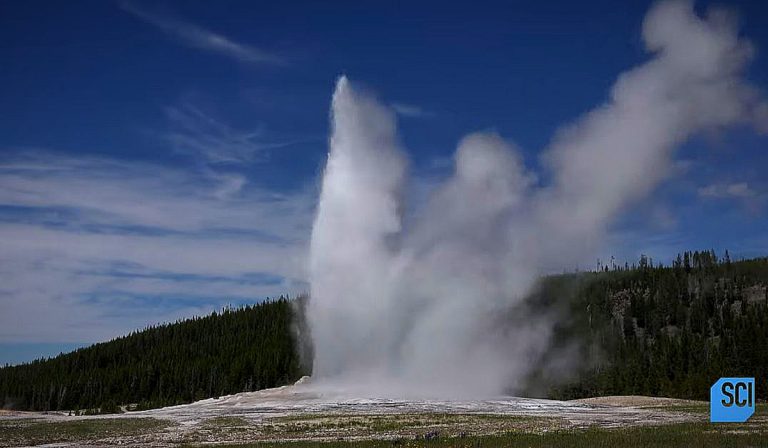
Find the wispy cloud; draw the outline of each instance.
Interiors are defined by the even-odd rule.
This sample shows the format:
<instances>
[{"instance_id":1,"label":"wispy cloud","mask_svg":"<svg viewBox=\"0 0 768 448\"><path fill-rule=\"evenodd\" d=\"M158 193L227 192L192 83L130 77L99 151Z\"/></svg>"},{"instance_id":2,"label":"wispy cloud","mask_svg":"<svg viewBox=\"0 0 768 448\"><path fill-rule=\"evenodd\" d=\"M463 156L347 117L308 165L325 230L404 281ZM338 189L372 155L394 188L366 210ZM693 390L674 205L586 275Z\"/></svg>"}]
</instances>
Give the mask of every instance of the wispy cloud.
<instances>
[{"instance_id":1,"label":"wispy cloud","mask_svg":"<svg viewBox=\"0 0 768 448\"><path fill-rule=\"evenodd\" d=\"M711 201L731 201L736 203L752 214L760 214L768 201L768 193L763 189L759 182L757 187L747 182L736 182L734 183L715 183L702 187L698 188L697 193L700 198Z\"/></svg>"},{"instance_id":2,"label":"wispy cloud","mask_svg":"<svg viewBox=\"0 0 768 448\"><path fill-rule=\"evenodd\" d=\"M426 110L419 106L403 103L392 103L391 106L394 111L399 115L404 117L413 118L429 118L435 116L434 112Z\"/></svg>"},{"instance_id":3,"label":"wispy cloud","mask_svg":"<svg viewBox=\"0 0 768 448\"><path fill-rule=\"evenodd\" d=\"M276 295L306 290L304 258L306 240L314 209L313 187L291 193L279 193L247 185L235 194L221 195L222 181L203 171L189 171L152 164L104 158L65 156L39 151L6 152L0 166L0 341L92 341L107 338L153 323L206 312L228 303L239 303Z\"/></svg>"},{"instance_id":4,"label":"wispy cloud","mask_svg":"<svg viewBox=\"0 0 768 448\"><path fill-rule=\"evenodd\" d=\"M206 29L200 26L176 17L147 10L131 2L124 1L119 4L122 9L145 22L154 26L176 39L183 44L190 47L215 53L232 58L241 62L262 64L281 65L286 63L284 58L253 46L235 41L225 36Z\"/></svg>"},{"instance_id":5,"label":"wispy cloud","mask_svg":"<svg viewBox=\"0 0 768 448\"><path fill-rule=\"evenodd\" d=\"M177 106L167 107L166 112L170 128L165 138L177 151L202 157L206 162L213 164L235 164L248 163L262 160L266 157L269 150L281 148L308 141L299 139L267 140L263 126L250 130L239 130L216 118L190 103L185 102Z\"/></svg>"},{"instance_id":6,"label":"wispy cloud","mask_svg":"<svg viewBox=\"0 0 768 448\"><path fill-rule=\"evenodd\" d=\"M728 198L743 199L753 198L757 196L757 192L751 188L747 182L740 182L727 184L724 183L714 184L699 188L697 191L700 197L709 198L724 199Z\"/></svg>"}]
</instances>

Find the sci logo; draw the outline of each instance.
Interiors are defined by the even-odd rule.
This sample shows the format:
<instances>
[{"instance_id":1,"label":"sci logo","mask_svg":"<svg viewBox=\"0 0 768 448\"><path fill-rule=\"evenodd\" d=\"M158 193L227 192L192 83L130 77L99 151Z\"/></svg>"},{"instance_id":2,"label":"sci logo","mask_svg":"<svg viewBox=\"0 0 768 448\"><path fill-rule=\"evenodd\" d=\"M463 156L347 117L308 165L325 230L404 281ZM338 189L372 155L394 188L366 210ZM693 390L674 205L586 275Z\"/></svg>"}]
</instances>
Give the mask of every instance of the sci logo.
<instances>
[{"instance_id":1,"label":"sci logo","mask_svg":"<svg viewBox=\"0 0 768 448\"><path fill-rule=\"evenodd\" d=\"M753 414L755 409L755 401L754 378L721 378L710 388L710 418L711 422L735 422L739 423L747 421Z\"/></svg>"}]
</instances>

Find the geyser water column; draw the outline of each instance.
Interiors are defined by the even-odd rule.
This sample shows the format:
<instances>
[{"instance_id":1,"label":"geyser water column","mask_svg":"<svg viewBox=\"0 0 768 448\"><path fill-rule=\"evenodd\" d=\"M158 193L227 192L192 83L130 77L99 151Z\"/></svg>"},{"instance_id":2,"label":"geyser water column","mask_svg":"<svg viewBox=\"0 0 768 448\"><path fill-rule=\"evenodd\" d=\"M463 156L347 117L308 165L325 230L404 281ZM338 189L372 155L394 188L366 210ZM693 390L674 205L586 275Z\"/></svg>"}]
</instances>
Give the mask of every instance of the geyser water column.
<instances>
[{"instance_id":1,"label":"geyser water column","mask_svg":"<svg viewBox=\"0 0 768 448\"><path fill-rule=\"evenodd\" d=\"M308 314L314 345L314 383L333 384L349 393L382 396L475 397L496 395L529 367L519 352L546 344L548 329L531 316L504 334L498 334L491 320L528 289L534 276L528 268L504 265L510 246L506 238L511 211L520 204L530 182L515 147L493 134L473 134L464 139L457 150L455 175L441 187L407 234L402 228L402 193L407 163L397 141L394 114L368 94L354 88L344 76L338 81L332 102L332 136L311 243L311 295Z\"/></svg>"},{"instance_id":2,"label":"geyser water column","mask_svg":"<svg viewBox=\"0 0 768 448\"><path fill-rule=\"evenodd\" d=\"M340 77L332 101L332 134L318 210L312 233L310 265L311 295L309 316L316 356L313 368L315 378L325 378L346 375L360 376L368 372L379 372L388 365L387 351L393 323L388 322L394 259L398 236L401 229L401 193L406 167L405 159L398 148L393 114L370 97L354 90L346 78Z\"/></svg>"},{"instance_id":3,"label":"geyser water column","mask_svg":"<svg viewBox=\"0 0 768 448\"><path fill-rule=\"evenodd\" d=\"M532 316L499 334L492 319L528 290L535 276L528 266L507 266L511 246L507 236L512 212L521 204L531 180L515 147L494 134L474 134L463 139L457 151L455 174L440 188L407 233L402 228L402 193L406 169L405 157L398 146L394 114L368 94L355 89L344 76L338 81L332 102L332 136L311 243L309 320L315 349L314 372L315 382L336 383L349 392L386 396L472 397L496 395L530 368L520 351L541 350L548 337L548 328Z\"/></svg>"},{"instance_id":4,"label":"geyser water column","mask_svg":"<svg viewBox=\"0 0 768 448\"><path fill-rule=\"evenodd\" d=\"M394 114L369 95L354 88L344 76L338 81L332 102L332 136L311 243L310 266L311 294L308 317L314 341L314 384L336 383L353 394L479 398L519 390L548 347L554 317L528 312L521 304L541 273L570 267L592 257L615 218L633 202L645 196L671 175L674 150L691 136L704 131L748 123L766 126L767 106L760 91L745 80L742 73L754 54L750 43L740 38L733 16L715 9L702 19L695 12L691 1L675 0L655 4L643 22L643 40L652 57L648 61L620 75L611 90L609 100L559 131L543 155L542 165L550 171L546 185L527 169L515 145L492 133L474 133L462 139L456 151L454 173L445 180L423 208L409 215L409 227L404 230L402 218L406 160L398 145ZM560 357L561 363L548 371L555 375L567 372L576 358Z\"/></svg>"}]
</instances>

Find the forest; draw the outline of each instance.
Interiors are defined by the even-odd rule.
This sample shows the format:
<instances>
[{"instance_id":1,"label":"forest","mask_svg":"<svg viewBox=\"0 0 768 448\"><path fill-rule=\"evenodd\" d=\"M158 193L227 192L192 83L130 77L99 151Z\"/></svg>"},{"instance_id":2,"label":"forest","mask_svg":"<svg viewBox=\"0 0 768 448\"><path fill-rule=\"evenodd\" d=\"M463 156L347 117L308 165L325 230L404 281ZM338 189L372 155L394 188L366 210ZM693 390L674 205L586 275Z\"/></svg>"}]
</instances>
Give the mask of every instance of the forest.
<instances>
[{"instance_id":1,"label":"forest","mask_svg":"<svg viewBox=\"0 0 768 448\"><path fill-rule=\"evenodd\" d=\"M708 400L710 386L719 378L725 376L755 377L758 399L768 399L766 380L768 376L768 257L732 262L727 252L721 260L712 250L679 254L671 266L653 265L653 261L643 256L636 265L604 266L594 272L550 277L544 280L532 301L550 309L559 306L562 318L557 329L552 354L561 354L557 347L578 345L580 364L569 381L563 382L556 378L547 380L546 361L542 365L541 375L546 397L563 399L610 395L645 395Z\"/></svg>"},{"instance_id":2,"label":"forest","mask_svg":"<svg viewBox=\"0 0 768 448\"><path fill-rule=\"evenodd\" d=\"M768 394L768 257L733 262L727 253L720 259L712 250L681 253L669 267L661 265L644 256L634 265L599 264L594 271L545 276L525 302L530 312L549 314L557 321L552 346L524 390L511 392L562 399L604 395L650 395L707 400L710 385L721 376L755 376L758 398L765 400ZM311 350L303 311L309 298L283 298L150 328L49 359L0 368L0 408L27 410L68 410L109 413L121 411L121 405L131 404L131 409L143 409L183 403L205 398L289 384L311 371ZM558 360L574 359L568 366L571 376L552 375Z\"/></svg>"},{"instance_id":3,"label":"forest","mask_svg":"<svg viewBox=\"0 0 768 448\"><path fill-rule=\"evenodd\" d=\"M297 310L303 299L282 298L236 309L228 308L210 315L144 329L105 343L101 343L50 359L0 368L0 407L24 410L80 410L105 413L118 411L120 405L134 404L133 409L144 409L184 403L206 398L279 386L297 380L303 373L297 336L300 329L293 322L300 321Z\"/></svg>"}]
</instances>

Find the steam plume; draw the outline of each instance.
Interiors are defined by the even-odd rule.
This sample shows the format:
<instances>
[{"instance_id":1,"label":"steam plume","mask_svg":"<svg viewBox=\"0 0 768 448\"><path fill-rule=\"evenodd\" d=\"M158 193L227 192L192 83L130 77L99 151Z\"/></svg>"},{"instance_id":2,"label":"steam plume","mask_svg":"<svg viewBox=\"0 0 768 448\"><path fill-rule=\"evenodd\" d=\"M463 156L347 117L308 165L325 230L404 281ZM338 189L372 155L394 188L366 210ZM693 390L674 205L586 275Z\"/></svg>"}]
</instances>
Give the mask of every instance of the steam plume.
<instances>
[{"instance_id":1,"label":"steam plume","mask_svg":"<svg viewBox=\"0 0 768 448\"><path fill-rule=\"evenodd\" d=\"M528 294L541 273L562 263L567 266L595 250L612 221L628 205L651 192L669 173L674 149L693 135L702 131L764 120L766 107L757 90L741 77L754 52L748 42L739 38L734 16L720 10L711 10L704 19L696 15L691 1L676 0L657 3L643 22L643 39L651 60L620 75L612 88L609 101L559 131L542 156L553 180L543 185L527 168L516 146L493 133L475 133L464 138L457 147L454 174L437 191L412 225L403 229L401 193L406 183L406 161L397 139L394 114L369 95L354 88L345 77L339 78L332 104L333 133L311 245L311 297L309 315L315 350L314 374L320 381L340 383L369 393L404 396L491 396L516 389L548 346L552 323L544 316L530 315L514 307ZM500 327L492 323L512 308L519 314L505 317L514 324Z\"/></svg>"}]
</instances>

